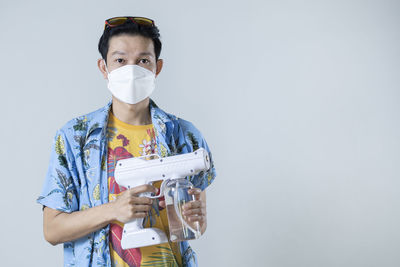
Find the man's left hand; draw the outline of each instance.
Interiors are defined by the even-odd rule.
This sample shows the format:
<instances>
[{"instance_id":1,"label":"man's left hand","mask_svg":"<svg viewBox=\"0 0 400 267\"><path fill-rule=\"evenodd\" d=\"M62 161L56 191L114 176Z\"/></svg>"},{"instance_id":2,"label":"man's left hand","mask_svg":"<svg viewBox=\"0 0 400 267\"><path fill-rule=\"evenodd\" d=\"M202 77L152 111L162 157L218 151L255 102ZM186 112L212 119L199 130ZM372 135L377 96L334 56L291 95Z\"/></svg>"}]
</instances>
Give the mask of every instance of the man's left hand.
<instances>
[{"instance_id":1,"label":"man's left hand","mask_svg":"<svg viewBox=\"0 0 400 267\"><path fill-rule=\"evenodd\" d=\"M206 204L206 195L205 191L201 191L201 189L197 188L193 188L188 190L189 194L194 196L194 200L187 203L183 206L183 214L184 218L190 225L195 226L196 222L198 222L200 226L201 233L202 235L205 231L207 223ZM159 206L165 208L165 201L159 201Z\"/></svg>"}]
</instances>

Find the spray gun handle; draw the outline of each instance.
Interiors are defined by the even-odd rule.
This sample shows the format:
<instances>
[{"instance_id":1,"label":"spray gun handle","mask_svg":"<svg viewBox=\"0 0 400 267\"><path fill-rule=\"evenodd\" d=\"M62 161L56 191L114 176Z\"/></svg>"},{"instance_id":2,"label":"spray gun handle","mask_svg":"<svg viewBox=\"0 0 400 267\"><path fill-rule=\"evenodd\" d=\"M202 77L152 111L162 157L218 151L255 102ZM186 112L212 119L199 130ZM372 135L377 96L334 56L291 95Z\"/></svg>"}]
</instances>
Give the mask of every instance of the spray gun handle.
<instances>
[{"instance_id":1,"label":"spray gun handle","mask_svg":"<svg viewBox=\"0 0 400 267\"><path fill-rule=\"evenodd\" d=\"M142 228L143 218L139 218L141 219L136 219L129 222L124 225L123 233L121 241L121 247L124 249L136 248L154 245L168 242L168 239L165 233L161 229L155 228Z\"/></svg>"},{"instance_id":2,"label":"spray gun handle","mask_svg":"<svg viewBox=\"0 0 400 267\"><path fill-rule=\"evenodd\" d=\"M124 249L136 248L141 247L154 245L168 242L168 239L165 233L161 229L155 228L143 228L143 222L144 218L138 218L124 224L123 233L121 241L121 247ZM140 193L138 197L152 197L148 191L144 193Z\"/></svg>"}]
</instances>

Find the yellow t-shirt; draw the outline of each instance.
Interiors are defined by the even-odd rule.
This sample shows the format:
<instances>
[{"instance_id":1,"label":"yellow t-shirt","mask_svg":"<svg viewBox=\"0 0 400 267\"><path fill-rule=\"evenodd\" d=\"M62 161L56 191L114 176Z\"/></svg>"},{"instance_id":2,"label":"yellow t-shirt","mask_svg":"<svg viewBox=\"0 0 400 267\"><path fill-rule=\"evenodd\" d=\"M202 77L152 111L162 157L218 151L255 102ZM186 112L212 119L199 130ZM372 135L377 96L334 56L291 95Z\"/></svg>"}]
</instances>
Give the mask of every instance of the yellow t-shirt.
<instances>
[{"instance_id":1,"label":"yellow t-shirt","mask_svg":"<svg viewBox=\"0 0 400 267\"><path fill-rule=\"evenodd\" d=\"M145 125L133 125L127 124L119 120L110 112L107 130L108 148L108 176L109 202L114 201L119 194L127 188L120 187L114 180L114 171L116 163L119 159L135 157L152 154L157 154L155 134L153 124ZM143 266L182 266L181 257L178 243L172 242L156 245L132 249L124 250L121 247L121 241L123 225L121 222L115 221L110 224L110 250L112 266L121 266L125 267L132 266L138 267ZM156 199L149 214L145 219L145 227L156 227L162 229L169 236L168 220L167 218L166 209L160 208ZM158 188L162 182L156 182L154 186Z\"/></svg>"}]
</instances>

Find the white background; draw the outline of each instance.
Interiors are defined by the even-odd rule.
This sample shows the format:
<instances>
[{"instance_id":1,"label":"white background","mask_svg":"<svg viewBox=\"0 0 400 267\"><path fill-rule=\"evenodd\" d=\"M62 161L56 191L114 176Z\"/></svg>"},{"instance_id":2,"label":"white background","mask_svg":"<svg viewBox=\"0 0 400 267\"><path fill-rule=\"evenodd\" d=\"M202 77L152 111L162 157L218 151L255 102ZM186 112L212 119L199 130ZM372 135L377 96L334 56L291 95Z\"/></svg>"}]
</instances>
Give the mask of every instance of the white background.
<instances>
[{"instance_id":1,"label":"white background","mask_svg":"<svg viewBox=\"0 0 400 267\"><path fill-rule=\"evenodd\" d=\"M202 239L190 242L198 254L200 266L347 267L370 266L383 267L400 266L400 128L399 124L400 72L400 1L260 1L182 1L166 0L142 1L5 1L0 2L1 29L0 33L1 143L0 266L63 266L62 245L54 247L45 242L42 233L42 211L36 200L42 188L49 158L52 139L57 129L72 118L92 111L106 104L110 98L105 82L97 68L97 44L106 18L123 15L147 16L155 20L160 29L164 48L160 56L166 61L153 97L161 108L193 122L201 130L212 150L218 175L214 183L207 190L209 227Z\"/></svg>"}]
</instances>

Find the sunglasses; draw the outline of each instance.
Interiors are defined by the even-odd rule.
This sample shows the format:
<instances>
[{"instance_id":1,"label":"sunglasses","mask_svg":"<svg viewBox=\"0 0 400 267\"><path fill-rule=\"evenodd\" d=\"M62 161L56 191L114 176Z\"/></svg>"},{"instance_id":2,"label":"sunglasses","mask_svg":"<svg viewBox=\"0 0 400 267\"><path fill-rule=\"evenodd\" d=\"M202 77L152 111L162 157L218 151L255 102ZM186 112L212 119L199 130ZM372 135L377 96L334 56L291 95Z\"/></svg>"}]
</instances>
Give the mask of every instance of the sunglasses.
<instances>
[{"instance_id":1,"label":"sunglasses","mask_svg":"<svg viewBox=\"0 0 400 267\"><path fill-rule=\"evenodd\" d=\"M105 20L105 25L104 29L106 29L108 27L114 27L119 26L124 24L128 21L131 21L137 24L144 26L150 27L154 27L155 26L154 21L148 18L142 17L134 17L126 16L124 17L115 17Z\"/></svg>"}]
</instances>

